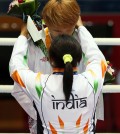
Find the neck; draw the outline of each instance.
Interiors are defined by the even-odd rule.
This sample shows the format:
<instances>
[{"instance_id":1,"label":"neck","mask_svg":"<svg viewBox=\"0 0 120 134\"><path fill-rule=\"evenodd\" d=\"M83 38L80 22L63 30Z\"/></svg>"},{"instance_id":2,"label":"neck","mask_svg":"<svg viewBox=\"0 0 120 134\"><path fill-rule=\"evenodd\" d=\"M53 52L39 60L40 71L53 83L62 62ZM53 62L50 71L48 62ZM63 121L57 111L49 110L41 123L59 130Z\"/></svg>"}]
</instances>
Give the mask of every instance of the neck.
<instances>
[{"instance_id":1,"label":"neck","mask_svg":"<svg viewBox=\"0 0 120 134\"><path fill-rule=\"evenodd\" d=\"M54 73L57 72L55 73L60 72L64 72L64 68L53 68L53 73ZM78 68L77 67L73 67L73 72L77 72L78 70Z\"/></svg>"}]
</instances>

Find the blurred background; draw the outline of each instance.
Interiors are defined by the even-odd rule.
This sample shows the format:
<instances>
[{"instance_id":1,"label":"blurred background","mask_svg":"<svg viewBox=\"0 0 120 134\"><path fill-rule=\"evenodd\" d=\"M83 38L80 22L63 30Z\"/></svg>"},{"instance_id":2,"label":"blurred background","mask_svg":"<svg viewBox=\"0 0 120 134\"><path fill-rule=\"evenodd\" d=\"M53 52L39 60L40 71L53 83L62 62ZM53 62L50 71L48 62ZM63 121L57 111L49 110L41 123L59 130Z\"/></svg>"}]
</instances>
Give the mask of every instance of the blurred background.
<instances>
[{"instance_id":1,"label":"blurred background","mask_svg":"<svg viewBox=\"0 0 120 134\"><path fill-rule=\"evenodd\" d=\"M81 8L81 12L82 20L83 20L86 27L91 33L93 37L100 38L98 37L120 38L120 0L77 0ZM8 132L13 133L18 132L16 133L29 132L28 125L28 118L25 112L24 111L10 94L0 93L0 133ZM120 95L119 93L111 93L107 94L104 94L105 116L105 120L103 121L98 121L96 131L99 132L104 132L108 133L109 132L120 133ZM0 38L15 38L19 36L20 30L22 24L22 20L15 17L8 16L6 15L8 8L9 5L12 0L0 0ZM13 85L13 81L12 80L9 76L9 71L8 66L11 54L13 47L11 46L0 46L0 85ZM116 84L119 85L120 83L120 46L100 46L100 48L106 57L106 59L110 61L112 65L116 72L116 79L114 83L112 84ZM41 13L41 11L47 1L48 0L40 0L41 4L39 11L40 10Z\"/></svg>"}]
</instances>

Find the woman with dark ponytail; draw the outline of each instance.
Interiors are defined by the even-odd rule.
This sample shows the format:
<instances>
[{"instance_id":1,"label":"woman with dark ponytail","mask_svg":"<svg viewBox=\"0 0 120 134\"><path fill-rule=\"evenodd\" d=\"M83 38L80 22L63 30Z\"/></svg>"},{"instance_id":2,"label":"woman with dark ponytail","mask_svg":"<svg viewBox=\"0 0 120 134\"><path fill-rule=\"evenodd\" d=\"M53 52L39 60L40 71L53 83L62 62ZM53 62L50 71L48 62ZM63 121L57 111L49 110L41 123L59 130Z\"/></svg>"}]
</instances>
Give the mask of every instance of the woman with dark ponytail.
<instances>
[{"instance_id":1,"label":"woman with dark ponytail","mask_svg":"<svg viewBox=\"0 0 120 134\"><path fill-rule=\"evenodd\" d=\"M51 45L52 45L49 50L49 54L50 60L53 59L51 63L50 61L52 67L54 68L55 67L64 69L63 76L63 91L65 95L66 101L70 100L69 99L72 88L73 78L73 74L74 74L78 73L74 69L79 63L80 62L82 53L81 48L77 40L74 39L74 37L66 35L62 35L60 36L59 36L55 39Z\"/></svg>"},{"instance_id":2,"label":"woman with dark ponytail","mask_svg":"<svg viewBox=\"0 0 120 134\"><path fill-rule=\"evenodd\" d=\"M63 91L65 95L66 101L70 100L69 99L72 88L73 80L73 68L71 63L73 59L71 55L69 54L65 54L63 57L64 63L65 65L63 79Z\"/></svg>"},{"instance_id":3,"label":"woman with dark ponytail","mask_svg":"<svg viewBox=\"0 0 120 134\"><path fill-rule=\"evenodd\" d=\"M23 27L21 34L14 46L14 47L10 62L10 74L14 81L15 81L22 87L23 91L31 97L34 101L35 105L37 109L42 122L43 129L43 133L46 134L93 134L94 131L93 126L93 119L96 107L97 102L100 94L102 90L105 74L106 72L107 64L105 59L91 35L84 26L80 23L78 30L78 34L81 40L80 39L81 47L77 40L73 37L69 35L60 35L54 38L50 47L48 51L49 53L48 59L51 65L53 72L50 74L43 74L42 72L36 73L30 70L27 61L26 56L28 49L28 45L26 37L27 37L27 32L26 27ZM78 66L81 59L81 54L85 62L86 66L85 71L81 73L78 72ZM25 42L21 43L24 38Z\"/></svg>"}]
</instances>

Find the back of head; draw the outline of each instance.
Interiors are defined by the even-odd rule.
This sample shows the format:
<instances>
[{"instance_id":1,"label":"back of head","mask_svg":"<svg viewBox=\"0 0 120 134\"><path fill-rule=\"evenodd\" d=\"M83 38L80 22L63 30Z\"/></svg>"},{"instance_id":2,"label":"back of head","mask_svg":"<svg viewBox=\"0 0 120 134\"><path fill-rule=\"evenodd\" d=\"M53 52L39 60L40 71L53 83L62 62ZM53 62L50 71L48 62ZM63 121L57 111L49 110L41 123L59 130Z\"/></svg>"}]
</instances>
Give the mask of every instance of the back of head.
<instances>
[{"instance_id":1,"label":"back of head","mask_svg":"<svg viewBox=\"0 0 120 134\"><path fill-rule=\"evenodd\" d=\"M63 26L61 25L68 26L72 26L76 25L76 23L78 20L80 13L80 8L76 0L49 0L43 9L42 14L42 16L47 26L55 25L56 26Z\"/></svg>"},{"instance_id":2,"label":"back of head","mask_svg":"<svg viewBox=\"0 0 120 134\"><path fill-rule=\"evenodd\" d=\"M75 67L76 67L79 62L80 62L81 58L81 48L79 43L73 36L67 35L60 35L58 36L53 40L49 50L49 56L51 60L52 58L55 63L55 67L62 68L66 67L65 66L63 59L63 56L66 54L70 54L72 56L73 60L71 63L72 66Z\"/></svg>"},{"instance_id":3,"label":"back of head","mask_svg":"<svg viewBox=\"0 0 120 134\"><path fill-rule=\"evenodd\" d=\"M54 63L52 65L52 67L59 68L64 68L63 83L63 91L65 95L66 101L70 100L69 99L72 88L73 78L73 67L76 67L80 61L82 53L81 54L81 49L80 45L77 40L73 37L68 35L61 35L57 37L53 40L53 41L50 47L49 52L50 63ZM66 63L64 60L64 56L68 55L66 56L70 55L68 56L73 60L68 60Z\"/></svg>"}]
</instances>

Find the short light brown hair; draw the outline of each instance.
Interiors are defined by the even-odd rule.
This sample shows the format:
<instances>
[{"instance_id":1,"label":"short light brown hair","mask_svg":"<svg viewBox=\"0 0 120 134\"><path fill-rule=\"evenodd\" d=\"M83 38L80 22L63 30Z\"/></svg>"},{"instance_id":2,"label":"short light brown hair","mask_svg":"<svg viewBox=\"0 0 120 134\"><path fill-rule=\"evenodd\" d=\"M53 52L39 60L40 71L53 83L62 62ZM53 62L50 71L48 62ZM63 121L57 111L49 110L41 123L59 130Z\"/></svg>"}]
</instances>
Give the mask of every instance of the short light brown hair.
<instances>
[{"instance_id":1,"label":"short light brown hair","mask_svg":"<svg viewBox=\"0 0 120 134\"><path fill-rule=\"evenodd\" d=\"M76 25L77 22L80 14L80 8L76 0L49 0L43 9L42 14L42 16L46 24L50 26L72 26Z\"/></svg>"}]
</instances>

